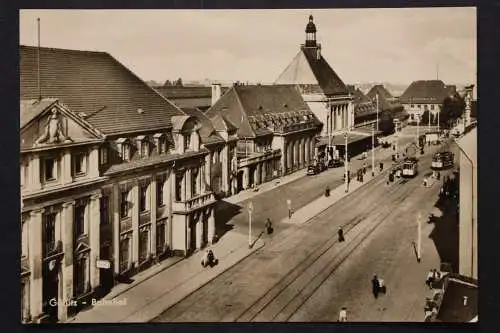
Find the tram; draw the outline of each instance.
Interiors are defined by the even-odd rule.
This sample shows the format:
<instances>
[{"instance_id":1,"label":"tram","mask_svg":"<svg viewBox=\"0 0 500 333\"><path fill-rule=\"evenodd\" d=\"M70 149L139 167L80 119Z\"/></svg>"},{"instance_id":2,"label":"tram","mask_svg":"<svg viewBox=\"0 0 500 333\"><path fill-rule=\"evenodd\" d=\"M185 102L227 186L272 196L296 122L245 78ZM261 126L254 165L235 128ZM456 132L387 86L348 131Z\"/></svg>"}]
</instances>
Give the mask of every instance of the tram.
<instances>
[{"instance_id":1,"label":"tram","mask_svg":"<svg viewBox=\"0 0 500 333\"><path fill-rule=\"evenodd\" d=\"M415 158L407 158L402 164L402 176L406 178L412 178L416 176L418 172L418 160Z\"/></svg>"},{"instance_id":2,"label":"tram","mask_svg":"<svg viewBox=\"0 0 500 333\"><path fill-rule=\"evenodd\" d=\"M453 167L454 163L454 155L453 153L448 151L443 151L445 152L439 152L434 155L432 159L431 166L432 169L443 169L451 167Z\"/></svg>"}]
</instances>

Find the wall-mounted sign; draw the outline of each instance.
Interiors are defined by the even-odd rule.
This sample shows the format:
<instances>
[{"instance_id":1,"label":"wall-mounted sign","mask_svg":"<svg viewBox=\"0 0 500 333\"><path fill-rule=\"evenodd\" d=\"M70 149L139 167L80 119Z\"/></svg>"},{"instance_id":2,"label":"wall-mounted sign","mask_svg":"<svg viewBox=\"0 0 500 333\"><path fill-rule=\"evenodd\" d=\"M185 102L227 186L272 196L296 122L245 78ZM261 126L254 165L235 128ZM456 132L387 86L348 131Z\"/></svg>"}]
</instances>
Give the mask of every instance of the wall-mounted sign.
<instances>
[{"instance_id":1,"label":"wall-mounted sign","mask_svg":"<svg viewBox=\"0 0 500 333\"><path fill-rule=\"evenodd\" d=\"M111 264L109 260L107 260L97 259L96 263L96 267L99 268L105 269L109 269L111 268Z\"/></svg>"}]
</instances>

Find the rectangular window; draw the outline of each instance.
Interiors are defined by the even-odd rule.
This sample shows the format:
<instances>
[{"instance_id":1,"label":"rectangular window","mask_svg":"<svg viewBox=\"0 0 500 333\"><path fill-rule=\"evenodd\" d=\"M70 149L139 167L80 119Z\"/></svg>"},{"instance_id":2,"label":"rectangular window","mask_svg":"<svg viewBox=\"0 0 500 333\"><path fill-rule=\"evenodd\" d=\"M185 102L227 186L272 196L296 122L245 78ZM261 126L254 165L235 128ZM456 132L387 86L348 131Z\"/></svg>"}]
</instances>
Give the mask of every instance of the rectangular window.
<instances>
[{"instance_id":1,"label":"rectangular window","mask_svg":"<svg viewBox=\"0 0 500 333\"><path fill-rule=\"evenodd\" d=\"M165 241L165 223L159 223L158 225L157 223L156 239L157 237L156 241L157 253L162 253L164 249Z\"/></svg>"},{"instance_id":2,"label":"rectangular window","mask_svg":"<svg viewBox=\"0 0 500 333\"><path fill-rule=\"evenodd\" d=\"M418 105L419 110L421 107L421 105Z\"/></svg>"},{"instance_id":3,"label":"rectangular window","mask_svg":"<svg viewBox=\"0 0 500 333\"><path fill-rule=\"evenodd\" d=\"M45 158L44 161L44 171L45 181L51 181L56 179L56 159L54 158Z\"/></svg>"},{"instance_id":4,"label":"rectangular window","mask_svg":"<svg viewBox=\"0 0 500 333\"><path fill-rule=\"evenodd\" d=\"M75 213L75 237L79 237L85 233L85 211L86 205L81 204L83 205L79 205L75 206L74 215Z\"/></svg>"},{"instance_id":5,"label":"rectangular window","mask_svg":"<svg viewBox=\"0 0 500 333\"><path fill-rule=\"evenodd\" d=\"M129 216L129 204L128 199L129 191L126 190L121 192L120 203L120 216L121 218L125 218Z\"/></svg>"},{"instance_id":6,"label":"rectangular window","mask_svg":"<svg viewBox=\"0 0 500 333\"><path fill-rule=\"evenodd\" d=\"M434 106L435 108L434 104L431 104L430 107L431 110L434 110Z\"/></svg>"},{"instance_id":7,"label":"rectangular window","mask_svg":"<svg viewBox=\"0 0 500 333\"><path fill-rule=\"evenodd\" d=\"M120 272L126 271L128 269L129 265L129 256L130 248L129 250L130 242L129 238L125 238L120 241L120 256L119 260L120 264Z\"/></svg>"},{"instance_id":8,"label":"rectangular window","mask_svg":"<svg viewBox=\"0 0 500 333\"><path fill-rule=\"evenodd\" d=\"M175 179L175 200L178 202L182 201L182 188L183 174L176 174Z\"/></svg>"},{"instance_id":9,"label":"rectangular window","mask_svg":"<svg viewBox=\"0 0 500 333\"><path fill-rule=\"evenodd\" d=\"M139 240L139 262L143 262L147 259L149 251L149 229L145 228L144 228L140 231Z\"/></svg>"},{"instance_id":10,"label":"rectangular window","mask_svg":"<svg viewBox=\"0 0 500 333\"><path fill-rule=\"evenodd\" d=\"M149 156L149 142L148 142L145 140L144 139L141 143L141 155L142 157L146 157Z\"/></svg>"},{"instance_id":11,"label":"rectangular window","mask_svg":"<svg viewBox=\"0 0 500 333\"><path fill-rule=\"evenodd\" d=\"M164 205L163 190L166 181L165 176L166 175L161 175L163 176L158 177L157 182L156 194L157 202L157 206L160 207Z\"/></svg>"},{"instance_id":12,"label":"rectangular window","mask_svg":"<svg viewBox=\"0 0 500 333\"><path fill-rule=\"evenodd\" d=\"M198 176L199 174L198 169L192 169L191 174L191 193L193 197L197 195L198 193Z\"/></svg>"},{"instance_id":13,"label":"rectangular window","mask_svg":"<svg viewBox=\"0 0 500 333\"><path fill-rule=\"evenodd\" d=\"M45 215L44 216L44 241L45 249L44 247L45 252L44 255L55 249L55 231L56 213L50 213Z\"/></svg>"},{"instance_id":14,"label":"rectangular window","mask_svg":"<svg viewBox=\"0 0 500 333\"><path fill-rule=\"evenodd\" d=\"M108 151L107 147L103 146L100 149L100 161L101 165L106 165L108 162Z\"/></svg>"},{"instance_id":15,"label":"rectangular window","mask_svg":"<svg viewBox=\"0 0 500 333\"><path fill-rule=\"evenodd\" d=\"M24 256L28 256L28 241L29 243L28 234L29 236L28 229L28 224L24 221L22 221L22 227L21 225L22 231L22 237L21 241L22 245L21 250L21 256L26 257Z\"/></svg>"},{"instance_id":16,"label":"rectangular window","mask_svg":"<svg viewBox=\"0 0 500 333\"><path fill-rule=\"evenodd\" d=\"M108 225L110 221L109 216L109 196L102 196L100 199L100 221L101 225Z\"/></svg>"},{"instance_id":17,"label":"rectangular window","mask_svg":"<svg viewBox=\"0 0 500 333\"><path fill-rule=\"evenodd\" d=\"M121 147L121 155L123 160L126 161L130 160L130 147L127 143L123 143Z\"/></svg>"},{"instance_id":18,"label":"rectangular window","mask_svg":"<svg viewBox=\"0 0 500 333\"><path fill-rule=\"evenodd\" d=\"M414 108L414 105L412 104L409 106L412 108Z\"/></svg>"},{"instance_id":19,"label":"rectangular window","mask_svg":"<svg viewBox=\"0 0 500 333\"><path fill-rule=\"evenodd\" d=\"M191 136L190 134L186 134L185 136L184 134L184 148L185 150L189 150L190 149L191 141Z\"/></svg>"},{"instance_id":20,"label":"rectangular window","mask_svg":"<svg viewBox=\"0 0 500 333\"><path fill-rule=\"evenodd\" d=\"M144 212L148 210L149 207L148 202L148 186L146 183L145 185L141 185L139 191L140 189L140 201L139 210L140 212Z\"/></svg>"},{"instance_id":21,"label":"rectangular window","mask_svg":"<svg viewBox=\"0 0 500 333\"><path fill-rule=\"evenodd\" d=\"M73 154L73 171L75 175L84 175L86 172L86 154L84 153Z\"/></svg>"}]
</instances>

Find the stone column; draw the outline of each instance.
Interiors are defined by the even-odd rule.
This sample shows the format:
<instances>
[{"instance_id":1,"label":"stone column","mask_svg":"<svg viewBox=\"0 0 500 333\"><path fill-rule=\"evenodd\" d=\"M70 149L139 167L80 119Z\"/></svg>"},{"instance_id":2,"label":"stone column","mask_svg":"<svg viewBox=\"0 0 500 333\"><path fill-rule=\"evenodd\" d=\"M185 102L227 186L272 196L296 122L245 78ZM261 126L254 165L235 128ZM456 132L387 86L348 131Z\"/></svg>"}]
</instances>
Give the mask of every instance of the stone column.
<instances>
[{"instance_id":1,"label":"stone column","mask_svg":"<svg viewBox=\"0 0 500 333\"><path fill-rule=\"evenodd\" d=\"M264 161L262 167L262 181L263 183L267 181L268 174L267 171L270 161Z\"/></svg>"},{"instance_id":2,"label":"stone column","mask_svg":"<svg viewBox=\"0 0 500 333\"><path fill-rule=\"evenodd\" d=\"M113 184L112 199L112 203L111 207L113 214L112 213L113 219L113 255L112 253L114 273L119 274L120 267L119 263L120 255L120 195L119 184Z\"/></svg>"},{"instance_id":3,"label":"stone column","mask_svg":"<svg viewBox=\"0 0 500 333\"><path fill-rule=\"evenodd\" d=\"M192 170L188 168L185 174L186 184L186 201L192 198Z\"/></svg>"},{"instance_id":4,"label":"stone column","mask_svg":"<svg viewBox=\"0 0 500 333\"><path fill-rule=\"evenodd\" d=\"M89 172L89 177L95 178L99 177L99 147L94 145L91 149L89 156L89 164L88 168Z\"/></svg>"},{"instance_id":5,"label":"stone column","mask_svg":"<svg viewBox=\"0 0 500 333\"><path fill-rule=\"evenodd\" d=\"M300 141L299 151L300 159L299 163L301 168L304 166L304 148L304 140L302 137Z\"/></svg>"},{"instance_id":6,"label":"stone column","mask_svg":"<svg viewBox=\"0 0 500 333\"><path fill-rule=\"evenodd\" d=\"M28 188L31 190L37 190L41 188L40 175L41 171L40 158L37 154L33 154L33 156L29 164L30 178L30 182Z\"/></svg>"},{"instance_id":7,"label":"stone column","mask_svg":"<svg viewBox=\"0 0 500 333\"><path fill-rule=\"evenodd\" d=\"M63 247L64 257L61 267L63 279L63 301L68 301L72 299L73 295L74 265L73 267L74 257L73 259L74 247L73 241L74 233L73 229L74 219L74 209L75 201L67 202L62 205L61 231Z\"/></svg>"},{"instance_id":8,"label":"stone column","mask_svg":"<svg viewBox=\"0 0 500 333\"><path fill-rule=\"evenodd\" d=\"M310 138L306 138L305 141L305 148L304 146L305 151L304 156L305 154L305 160L306 166L310 164L309 163L311 156L311 140Z\"/></svg>"},{"instance_id":9,"label":"stone column","mask_svg":"<svg viewBox=\"0 0 500 333\"><path fill-rule=\"evenodd\" d=\"M132 214L131 218L132 222L132 259L131 257L132 264L138 264L139 260L139 205L140 201L139 194L139 185L136 179L132 188L132 201L133 199L132 208Z\"/></svg>"},{"instance_id":10,"label":"stone column","mask_svg":"<svg viewBox=\"0 0 500 333\"><path fill-rule=\"evenodd\" d=\"M90 231L89 235L90 253L89 263L90 267L90 284L92 289L97 288L100 284L100 271L97 267L97 261L100 257L100 244L101 246L100 237L100 202L101 194L99 193L91 196L90 201Z\"/></svg>"},{"instance_id":11,"label":"stone column","mask_svg":"<svg viewBox=\"0 0 500 333\"><path fill-rule=\"evenodd\" d=\"M254 184L256 185L260 185L261 181L260 180L260 168L261 164L259 163L258 162L255 166L254 175Z\"/></svg>"},{"instance_id":12,"label":"stone column","mask_svg":"<svg viewBox=\"0 0 500 333\"><path fill-rule=\"evenodd\" d=\"M214 208L210 208L210 212L208 218L208 239L210 244L213 244L213 240L215 235L215 210Z\"/></svg>"},{"instance_id":13,"label":"stone column","mask_svg":"<svg viewBox=\"0 0 500 333\"><path fill-rule=\"evenodd\" d=\"M186 201L187 199L186 180L187 169L180 172L182 172L181 191L181 195L180 197L182 202ZM176 181L176 176L173 180L173 185L175 190L177 190Z\"/></svg>"},{"instance_id":14,"label":"stone column","mask_svg":"<svg viewBox=\"0 0 500 333\"><path fill-rule=\"evenodd\" d=\"M211 183L211 165L212 153L209 153L205 158L205 178L206 182L209 186L213 185Z\"/></svg>"},{"instance_id":15,"label":"stone column","mask_svg":"<svg viewBox=\"0 0 500 333\"><path fill-rule=\"evenodd\" d=\"M150 191L150 210L151 232L151 243L150 241L151 247L150 252L153 258L156 257L157 243L156 245L157 233L157 195L156 197L158 184L157 181L157 175L153 174L151 179L150 188L149 193ZM166 204L166 198L164 195L163 200ZM162 190L164 189L159 189Z\"/></svg>"},{"instance_id":16,"label":"stone column","mask_svg":"<svg viewBox=\"0 0 500 333\"><path fill-rule=\"evenodd\" d=\"M62 161L62 169L61 167L62 175L62 182L64 183L68 183L72 182L72 168L71 157L72 157L70 149L66 149L63 154Z\"/></svg>"},{"instance_id":17,"label":"stone column","mask_svg":"<svg viewBox=\"0 0 500 333\"><path fill-rule=\"evenodd\" d=\"M196 243L196 249L201 249L202 243L203 229L202 212L198 214L197 214L195 223Z\"/></svg>"},{"instance_id":18,"label":"stone column","mask_svg":"<svg viewBox=\"0 0 500 333\"><path fill-rule=\"evenodd\" d=\"M206 167L205 165L201 165L200 168L199 176L200 182L199 180L201 192L199 193L206 193L206 177L205 173Z\"/></svg>"},{"instance_id":19,"label":"stone column","mask_svg":"<svg viewBox=\"0 0 500 333\"><path fill-rule=\"evenodd\" d=\"M281 159L281 165L282 173L283 175L286 171L288 154L287 149L286 140L287 139L283 138L283 142L281 152L282 150Z\"/></svg>"},{"instance_id":20,"label":"stone column","mask_svg":"<svg viewBox=\"0 0 500 333\"><path fill-rule=\"evenodd\" d=\"M43 273L42 264L42 259L43 251L42 246L43 220L44 209L32 211L30 214L29 225L29 258L31 274L30 275L30 312L32 318L38 318L42 313L43 281L42 271Z\"/></svg>"}]
</instances>

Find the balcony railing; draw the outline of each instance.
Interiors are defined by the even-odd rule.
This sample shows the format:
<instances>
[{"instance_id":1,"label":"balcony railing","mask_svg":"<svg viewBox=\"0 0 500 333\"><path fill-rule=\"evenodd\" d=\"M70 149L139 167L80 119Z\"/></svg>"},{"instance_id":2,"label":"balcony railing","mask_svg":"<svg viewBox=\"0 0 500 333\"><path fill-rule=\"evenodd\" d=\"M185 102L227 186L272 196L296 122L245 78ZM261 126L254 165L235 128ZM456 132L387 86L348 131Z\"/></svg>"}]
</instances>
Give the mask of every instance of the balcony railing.
<instances>
[{"instance_id":1,"label":"balcony railing","mask_svg":"<svg viewBox=\"0 0 500 333\"><path fill-rule=\"evenodd\" d=\"M212 192L204 194L198 195L192 198L182 202L173 202L173 211L182 212L188 212L205 206L210 204L214 202L215 200L214 194Z\"/></svg>"}]
</instances>

